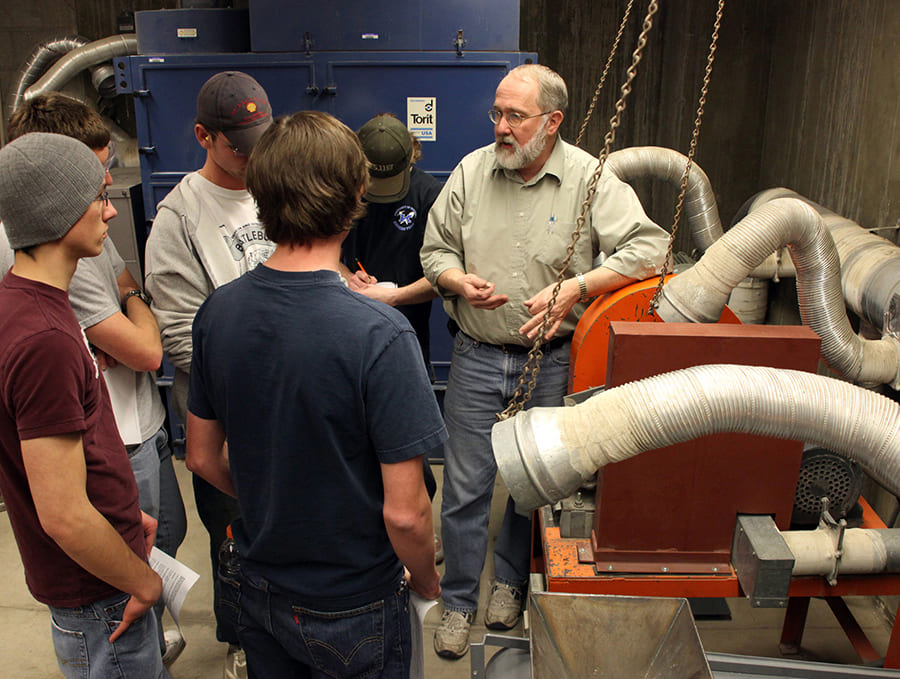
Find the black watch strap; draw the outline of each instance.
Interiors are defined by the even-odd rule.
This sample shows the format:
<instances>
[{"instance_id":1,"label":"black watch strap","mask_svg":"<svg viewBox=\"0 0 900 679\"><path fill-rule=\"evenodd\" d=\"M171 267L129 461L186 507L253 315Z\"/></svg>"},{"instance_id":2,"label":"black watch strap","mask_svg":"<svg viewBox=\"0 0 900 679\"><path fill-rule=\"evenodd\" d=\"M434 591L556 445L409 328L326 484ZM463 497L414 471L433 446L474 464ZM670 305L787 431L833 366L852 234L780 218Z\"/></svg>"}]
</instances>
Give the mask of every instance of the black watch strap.
<instances>
[{"instance_id":1,"label":"black watch strap","mask_svg":"<svg viewBox=\"0 0 900 679\"><path fill-rule=\"evenodd\" d=\"M122 303L123 308L125 307L129 298L133 296L137 296L149 307L151 303L151 299L144 290L140 289L134 289L129 291L124 295Z\"/></svg>"}]
</instances>

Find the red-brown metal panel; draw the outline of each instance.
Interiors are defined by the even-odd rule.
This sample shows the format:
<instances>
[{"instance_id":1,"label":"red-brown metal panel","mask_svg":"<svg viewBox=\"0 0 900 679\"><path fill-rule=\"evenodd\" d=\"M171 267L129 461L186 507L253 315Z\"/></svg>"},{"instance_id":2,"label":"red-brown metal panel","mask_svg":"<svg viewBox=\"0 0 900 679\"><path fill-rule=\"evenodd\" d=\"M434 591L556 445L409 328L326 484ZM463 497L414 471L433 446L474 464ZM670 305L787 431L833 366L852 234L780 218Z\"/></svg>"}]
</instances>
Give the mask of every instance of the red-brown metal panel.
<instances>
[{"instance_id":1,"label":"red-brown metal panel","mask_svg":"<svg viewBox=\"0 0 900 679\"><path fill-rule=\"evenodd\" d=\"M802 451L802 442L723 432L647 453L604 468L598 476L597 505L592 542L598 571L716 573L728 570L736 514L771 514L782 531L789 527ZM696 365L723 363L764 366L815 372L818 363L820 338L805 326L778 326L611 322L607 385L613 387L642 378Z\"/></svg>"}]
</instances>

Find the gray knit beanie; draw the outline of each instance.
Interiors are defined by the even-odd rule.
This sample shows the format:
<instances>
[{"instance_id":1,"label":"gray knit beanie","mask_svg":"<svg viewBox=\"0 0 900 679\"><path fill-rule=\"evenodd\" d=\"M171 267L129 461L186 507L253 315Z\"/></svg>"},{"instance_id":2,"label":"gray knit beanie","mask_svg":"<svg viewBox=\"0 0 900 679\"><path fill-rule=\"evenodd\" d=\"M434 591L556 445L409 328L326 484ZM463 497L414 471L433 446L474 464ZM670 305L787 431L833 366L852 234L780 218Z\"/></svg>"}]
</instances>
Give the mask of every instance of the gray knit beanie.
<instances>
[{"instance_id":1,"label":"gray knit beanie","mask_svg":"<svg viewBox=\"0 0 900 679\"><path fill-rule=\"evenodd\" d=\"M96 154L82 142L63 135L37 132L24 135L0 149L0 219L6 231L11 248L20 249L43 244L63 237L82 216L103 188L106 172Z\"/></svg>"}]
</instances>

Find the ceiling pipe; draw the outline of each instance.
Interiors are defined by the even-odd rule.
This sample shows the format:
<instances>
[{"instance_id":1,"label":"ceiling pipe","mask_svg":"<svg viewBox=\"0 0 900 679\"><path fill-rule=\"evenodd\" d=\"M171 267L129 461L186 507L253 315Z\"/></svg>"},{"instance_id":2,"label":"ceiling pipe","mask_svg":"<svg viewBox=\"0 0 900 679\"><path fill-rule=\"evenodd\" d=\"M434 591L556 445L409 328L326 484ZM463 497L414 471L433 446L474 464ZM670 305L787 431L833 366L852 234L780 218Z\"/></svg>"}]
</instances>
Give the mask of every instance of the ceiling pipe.
<instances>
[{"instance_id":1,"label":"ceiling pipe","mask_svg":"<svg viewBox=\"0 0 900 679\"><path fill-rule=\"evenodd\" d=\"M663 181L680 191L682 178L688 157L672 149L650 146L625 148L609 154L605 165L621 180L627 182L650 178ZM692 234L695 246L703 253L724 234L714 193L708 177L699 165L693 163L688 179L683 207L685 222Z\"/></svg>"},{"instance_id":2,"label":"ceiling pipe","mask_svg":"<svg viewBox=\"0 0 900 679\"><path fill-rule=\"evenodd\" d=\"M70 51L66 56L60 59L33 85L27 89L24 96L25 100L29 100L36 96L52 91L59 91L73 78L84 70L88 69L111 60L116 57L137 53L137 39L134 34L112 36L86 44Z\"/></svg>"},{"instance_id":3,"label":"ceiling pipe","mask_svg":"<svg viewBox=\"0 0 900 679\"><path fill-rule=\"evenodd\" d=\"M900 529L873 529L851 528L842 533L838 569L841 575L888 573L900 572ZM836 570L836 548L834 532L830 529L817 528L816 530L787 531L781 533L795 560L792 572L793 576L831 576Z\"/></svg>"},{"instance_id":4,"label":"ceiling pipe","mask_svg":"<svg viewBox=\"0 0 900 679\"><path fill-rule=\"evenodd\" d=\"M820 214L835 243L840 262L843 296L848 307L882 333L897 337L900 333L900 249L894 243L863 228L859 224L836 213L786 188L775 188L757 194L748 205L750 213L777 199L788 197L803 201Z\"/></svg>"},{"instance_id":5,"label":"ceiling pipe","mask_svg":"<svg viewBox=\"0 0 900 679\"><path fill-rule=\"evenodd\" d=\"M569 496L607 464L712 433L735 432L811 442L854 460L875 480L896 495L900 492L900 404L850 383L805 372L762 367L730 365L703 365L651 377L602 392L573 407L531 408L493 426L492 443L497 466L519 512L525 513Z\"/></svg>"},{"instance_id":6,"label":"ceiling pipe","mask_svg":"<svg viewBox=\"0 0 900 679\"><path fill-rule=\"evenodd\" d=\"M663 289L656 314L667 322L717 322L731 292L769 254L787 245L797 273L798 302L802 321L822 338L821 355L831 369L855 383L869 386L888 384L896 390L900 385L900 342L891 336L869 341L854 333L847 317L841 286L841 268L835 244L820 215L805 202L792 198L777 198L754 210L711 246L697 264L674 278Z\"/></svg>"},{"instance_id":7,"label":"ceiling pipe","mask_svg":"<svg viewBox=\"0 0 900 679\"><path fill-rule=\"evenodd\" d=\"M16 85L9 99L7 119L16 111L24 99L26 90L46 72L47 68L72 50L89 43L85 38L75 36L55 39L39 44L33 51L31 55L20 69L15 79Z\"/></svg>"}]
</instances>

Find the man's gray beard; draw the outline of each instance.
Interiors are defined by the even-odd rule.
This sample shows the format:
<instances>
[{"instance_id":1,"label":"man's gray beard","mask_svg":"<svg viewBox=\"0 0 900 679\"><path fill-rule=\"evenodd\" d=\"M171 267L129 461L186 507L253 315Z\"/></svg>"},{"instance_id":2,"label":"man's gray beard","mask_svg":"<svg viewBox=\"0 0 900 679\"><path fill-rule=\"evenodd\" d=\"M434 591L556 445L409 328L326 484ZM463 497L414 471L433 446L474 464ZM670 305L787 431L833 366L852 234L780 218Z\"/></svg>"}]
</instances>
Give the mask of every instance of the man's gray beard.
<instances>
[{"instance_id":1,"label":"man's gray beard","mask_svg":"<svg viewBox=\"0 0 900 679\"><path fill-rule=\"evenodd\" d=\"M546 121L535 134L523 147L510 134L501 141L511 143L513 147L512 153L502 149L500 140L495 143L495 154L498 164L505 169L518 170L526 167L536 160L543 151L547 143Z\"/></svg>"}]
</instances>

